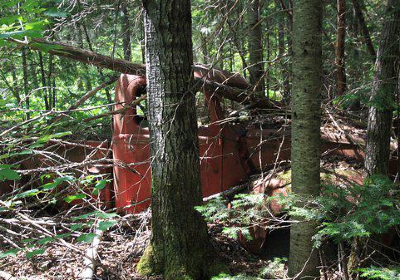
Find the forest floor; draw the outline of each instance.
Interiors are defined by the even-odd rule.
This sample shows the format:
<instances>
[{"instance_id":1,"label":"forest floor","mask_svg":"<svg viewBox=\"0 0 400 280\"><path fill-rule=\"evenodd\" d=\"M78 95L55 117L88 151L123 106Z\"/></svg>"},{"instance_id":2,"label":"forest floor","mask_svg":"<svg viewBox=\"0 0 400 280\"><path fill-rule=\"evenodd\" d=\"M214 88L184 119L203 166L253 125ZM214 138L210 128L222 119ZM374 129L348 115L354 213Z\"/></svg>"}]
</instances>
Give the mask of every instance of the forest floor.
<instances>
[{"instance_id":1,"label":"forest floor","mask_svg":"<svg viewBox=\"0 0 400 280\"><path fill-rule=\"evenodd\" d=\"M136 220L125 216L124 223L115 226L104 234L99 247L97 257L98 261L94 279L124 280L143 279L163 279L158 277L148 278L141 278L136 274L135 269L137 263L149 238L149 234L148 230L143 231L137 235ZM23 253L19 253L15 256L11 256L1 259L0 264L0 279L6 279L7 274L14 277L10 279L17 280L66 279L79 279L79 274L84 270L83 254L90 245L79 243L73 245L74 250L62 244L52 244L48 246L44 254L28 258ZM237 240L227 237L221 233L223 226L219 224L209 225L209 231L212 237L212 242L221 258L227 263L232 274L242 273L248 275L257 275L262 268L266 267L269 261L260 256L254 255L248 252L241 247ZM283 241L286 248L288 245L288 234Z\"/></svg>"},{"instance_id":2,"label":"forest floor","mask_svg":"<svg viewBox=\"0 0 400 280\"><path fill-rule=\"evenodd\" d=\"M141 278L135 273L135 268L149 240L150 235L149 220L149 210L140 216L134 215L127 215L120 218L118 223L104 233L98 248L96 268L94 279L120 280L163 279L161 278ZM73 279L78 279L84 268L84 255L89 245L85 243L80 243L65 239L65 243L54 243L48 244L44 253L28 259L22 251L13 256L9 256L0 260L0 277L13 276L10 280ZM224 224L214 223L208 225L213 244L220 257L227 263L231 275L240 275L257 276L262 269L272 264L275 258L287 258L289 253L289 232L287 228L269 232L259 255L253 254L245 250L237 239L229 237L222 233ZM345 157L324 157L322 169L335 170L340 175L346 170L352 170L349 176L360 174L360 166ZM282 274L283 278L284 269L282 265L274 274ZM45 219L49 221L53 218L49 216ZM59 218L54 220L54 224L59 222Z\"/></svg>"},{"instance_id":3,"label":"forest floor","mask_svg":"<svg viewBox=\"0 0 400 280\"><path fill-rule=\"evenodd\" d=\"M150 234L149 222L150 218L149 211L138 215L127 215L118 219L118 223L105 231L101 239L96 256L97 260L94 279L124 280L157 279L162 278L141 278L135 273L135 268L149 240ZM68 279L79 279L79 276L84 269L84 256L89 244L76 242L76 236L65 238L63 242L53 242L46 244L44 253L27 259L25 252L21 252L0 259L0 279L15 280ZM242 274L252 276L257 276L263 268L274 265L274 258L287 258L289 253L289 232L287 228L270 232L264 243L260 254L253 254L245 250L237 239L229 237L222 233L224 224L214 223L208 225L213 244L220 257L227 263L231 275ZM321 168L322 172L339 180L349 180L358 183L362 180L362 163L346 156L323 154ZM58 214L56 218L50 215L43 217L56 227L63 227L59 224L64 223L64 218ZM342 134L349 134L361 136L363 131L352 127L341 125ZM337 131L339 125L334 122L325 124L324 129L328 131ZM275 265L275 274L284 277L284 267ZM278 178L280 183L286 185L291 183L282 181L282 173L274 174L274 178ZM338 279L333 275L328 279ZM260 180L257 176L254 181Z\"/></svg>"}]
</instances>

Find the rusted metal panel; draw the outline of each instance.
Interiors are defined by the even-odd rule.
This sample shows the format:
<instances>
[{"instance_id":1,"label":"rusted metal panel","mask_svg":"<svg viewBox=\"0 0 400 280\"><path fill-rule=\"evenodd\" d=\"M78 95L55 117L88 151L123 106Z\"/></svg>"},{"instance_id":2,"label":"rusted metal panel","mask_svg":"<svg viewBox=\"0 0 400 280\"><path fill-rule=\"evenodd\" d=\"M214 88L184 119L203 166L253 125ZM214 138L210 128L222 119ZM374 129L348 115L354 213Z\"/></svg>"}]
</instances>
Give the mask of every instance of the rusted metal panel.
<instances>
[{"instance_id":1,"label":"rusted metal panel","mask_svg":"<svg viewBox=\"0 0 400 280\"><path fill-rule=\"evenodd\" d=\"M114 186L116 207L124 211L136 213L142 211L150 205L151 187L150 155L149 140L149 129L141 127L141 123L135 121L134 117L137 113L135 108L131 108L125 113L114 117L114 131L112 143L114 160L116 164L114 168ZM199 127L199 137L202 191L205 197L221 192L248 179L249 174L239 152L239 138L228 125L222 125L215 123L223 117L219 98L211 93L205 91L205 98L209 111L211 122L208 126ZM115 109L120 109L124 104L128 104L137 98L137 94L145 85L145 78L129 75L122 75L117 83L115 100L118 104ZM195 71L196 76L202 74Z\"/></svg>"}]
</instances>

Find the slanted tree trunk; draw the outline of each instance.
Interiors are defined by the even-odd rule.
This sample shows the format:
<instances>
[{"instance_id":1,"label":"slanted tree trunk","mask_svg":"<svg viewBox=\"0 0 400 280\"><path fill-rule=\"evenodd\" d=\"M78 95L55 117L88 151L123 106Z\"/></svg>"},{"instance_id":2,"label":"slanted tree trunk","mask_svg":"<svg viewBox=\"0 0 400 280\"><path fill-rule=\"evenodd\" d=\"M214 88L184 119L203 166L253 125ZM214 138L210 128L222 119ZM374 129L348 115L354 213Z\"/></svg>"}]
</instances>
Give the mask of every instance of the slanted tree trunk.
<instances>
[{"instance_id":1,"label":"slanted tree trunk","mask_svg":"<svg viewBox=\"0 0 400 280\"><path fill-rule=\"evenodd\" d=\"M143 275L156 274L163 274L165 280L193 280L208 279L214 255L208 236L206 224L194 207L202 204L202 192L200 182L200 173L199 150L196 113L195 106L195 94L192 90L193 77L192 66L193 60L191 34L191 19L190 0L159 0L148 1L144 0L145 20L146 56L146 73L148 94L150 139L152 184L152 235L150 244L138 265L138 272Z\"/></svg>"},{"instance_id":2,"label":"slanted tree trunk","mask_svg":"<svg viewBox=\"0 0 400 280\"><path fill-rule=\"evenodd\" d=\"M247 13L248 19L248 26L249 30L248 39L249 65L250 82L254 90L258 96L263 97L264 95L264 77L262 36L262 27L260 19L261 5L261 0L252 0L249 4Z\"/></svg>"},{"instance_id":3,"label":"slanted tree trunk","mask_svg":"<svg viewBox=\"0 0 400 280\"><path fill-rule=\"evenodd\" d=\"M337 36L335 52L335 61L337 73L336 78L336 82L337 96L340 96L344 94L346 90L346 82L345 59L345 46L346 24L346 0L337 0Z\"/></svg>"},{"instance_id":4,"label":"slanted tree trunk","mask_svg":"<svg viewBox=\"0 0 400 280\"><path fill-rule=\"evenodd\" d=\"M385 21L383 25L380 39L375 68L374 82L371 96L368 120L365 166L368 175L380 174L384 175L388 175L388 165L390 150L390 140L392 119L395 100L395 95L399 73L399 61L400 51L399 47L400 33L400 0L389 0L387 6L385 14Z\"/></svg>"},{"instance_id":5,"label":"slanted tree trunk","mask_svg":"<svg viewBox=\"0 0 400 280\"><path fill-rule=\"evenodd\" d=\"M318 196L320 189L320 126L321 114L320 110L322 78L322 0L298 0L294 2L293 21L293 76L292 99L291 163L292 169L292 193L305 197ZM313 248L312 236L316 233L316 222L303 221L291 225L290 240L289 274L297 279L307 276L319 276L317 254ZM302 220L302 217L292 217L297 220Z\"/></svg>"},{"instance_id":6,"label":"slanted tree trunk","mask_svg":"<svg viewBox=\"0 0 400 280\"><path fill-rule=\"evenodd\" d=\"M353 5L355 12L355 14L358 19L363 37L364 37L364 41L367 47L368 51L375 60L376 54L370 35L368 28L365 21L361 6L361 1L363 0L352 0Z\"/></svg>"}]
</instances>

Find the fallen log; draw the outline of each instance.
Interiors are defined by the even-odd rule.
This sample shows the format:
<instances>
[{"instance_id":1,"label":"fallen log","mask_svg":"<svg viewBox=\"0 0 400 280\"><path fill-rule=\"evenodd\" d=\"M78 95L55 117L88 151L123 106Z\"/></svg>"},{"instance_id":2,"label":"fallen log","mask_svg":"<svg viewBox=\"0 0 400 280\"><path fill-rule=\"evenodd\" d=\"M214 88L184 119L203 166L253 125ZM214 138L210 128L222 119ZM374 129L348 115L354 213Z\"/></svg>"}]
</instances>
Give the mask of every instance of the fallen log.
<instances>
[{"instance_id":1,"label":"fallen log","mask_svg":"<svg viewBox=\"0 0 400 280\"><path fill-rule=\"evenodd\" d=\"M125 60L111 57L60 42L50 41L36 38L29 42L13 39L8 40L15 43L18 45L28 47L32 49L48 53L69 59L75 60L102 68L106 68L120 73L145 76L146 72L145 64L138 64ZM216 82L208 79L207 76L195 78L196 85L200 88L204 88L209 91L219 95L230 100L240 103L244 105L248 105L252 108L267 109L277 109L282 107L280 103L264 98L256 98L252 92L243 86L237 87L238 85L234 83L230 84L229 79L235 75L231 74L227 78L227 83L225 84ZM200 67L199 65L194 65L194 70Z\"/></svg>"}]
</instances>

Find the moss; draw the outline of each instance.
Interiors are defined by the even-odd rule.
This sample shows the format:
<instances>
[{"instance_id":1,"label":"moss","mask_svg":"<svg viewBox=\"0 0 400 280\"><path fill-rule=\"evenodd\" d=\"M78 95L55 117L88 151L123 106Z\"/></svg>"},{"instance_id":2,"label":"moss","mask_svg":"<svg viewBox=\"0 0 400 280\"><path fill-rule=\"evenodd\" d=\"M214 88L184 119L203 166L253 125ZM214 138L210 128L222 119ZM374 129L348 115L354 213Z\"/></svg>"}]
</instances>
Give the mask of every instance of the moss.
<instances>
[{"instance_id":1,"label":"moss","mask_svg":"<svg viewBox=\"0 0 400 280\"><path fill-rule=\"evenodd\" d=\"M164 278L168 280L197 280L197 279L191 276L189 276L189 273L182 267L171 270L170 270L165 273Z\"/></svg>"},{"instance_id":2,"label":"moss","mask_svg":"<svg viewBox=\"0 0 400 280\"><path fill-rule=\"evenodd\" d=\"M228 274L229 272L228 266L224 263L221 261L217 261L213 263L208 267L207 274L210 278L221 274Z\"/></svg>"},{"instance_id":3,"label":"moss","mask_svg":"<svg viewBox=\"0 0 400 280\"><path fill-rule=\"evenodd\" d=\"M171 262L165 268L161 263L156 261L154 254L153 246L149 245L146 249L136 268L137 273L142 277L149 276L159 275L163 274L165 280L190 280L209 279L213 276L217 275L221 273L225 273L229 271L226 265L218 259L211 256L205 257L202 253L192 259L198 260L191 263L188 267L184 267L181 262Z\"/></svg>"},{"instance_id":4,"label":"moss","mask_svg":"<svg viewBox=\"0 0 400 280\"><path fill-rule=\"evenodd\" d=\"M154 258L154 254L152 246L149 244L144 252L137 265L136 269L137 273L141 276L149 276L154 275L161 274L161 272Z\"/></svg>"},{"instance_id":5,"label":"moss","mask_svg":"<svg viewBox=\"0 0 400 280\"><path fill-rule=\"evenodd\" d=\"M278 174L277 173L277 178L282 181L286 181L284 182L289 183L291 182L291 169L288 170L283 172L282 172Z\"/></svg>"}]
</instances>

